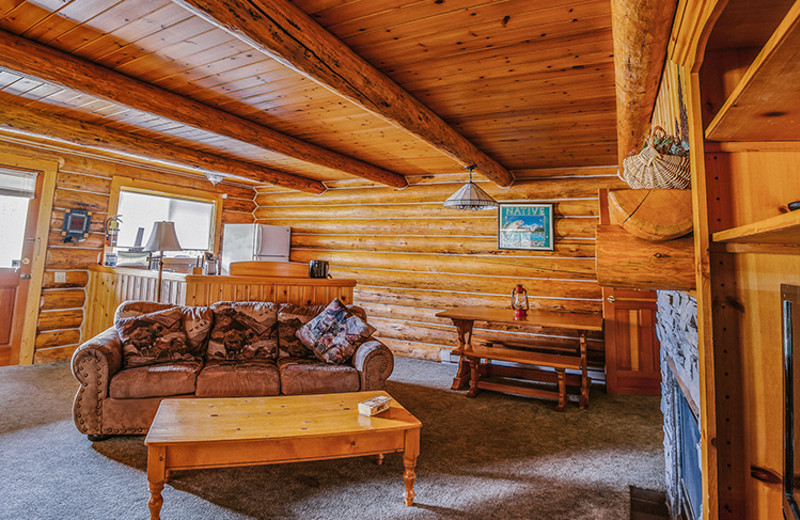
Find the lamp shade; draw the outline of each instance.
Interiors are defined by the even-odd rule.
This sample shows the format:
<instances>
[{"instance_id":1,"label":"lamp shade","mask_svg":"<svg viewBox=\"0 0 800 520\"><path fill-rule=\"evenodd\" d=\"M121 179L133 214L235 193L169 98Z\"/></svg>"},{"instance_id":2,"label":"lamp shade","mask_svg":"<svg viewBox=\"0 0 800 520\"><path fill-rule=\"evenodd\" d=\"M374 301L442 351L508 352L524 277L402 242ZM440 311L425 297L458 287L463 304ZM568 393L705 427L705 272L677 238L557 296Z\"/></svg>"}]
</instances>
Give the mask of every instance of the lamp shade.
<instances>
[{"instance_id":1,"label":"lamp shade","mask_svg":"<svg viewBox=\"0 0 800 520\"><path fill-rule=\"evenodd\" d=\"M477 210L492 209L497 207L497 203L494 199L478 186L470 180L443 203L444 207L463 210Z\"/></svg>"},{"instance_id":2,"label":"lamp shade","mask_svg":"<svg viewBox=\"0 0 800 520\"><path fill-rule=\"evenodd\" d=\"M144 252L166 251L180 251L182 248L179 243L175 231L174 222L168 221L155 221L149 240L143 250Z\"/></svg>"}]
</instances>

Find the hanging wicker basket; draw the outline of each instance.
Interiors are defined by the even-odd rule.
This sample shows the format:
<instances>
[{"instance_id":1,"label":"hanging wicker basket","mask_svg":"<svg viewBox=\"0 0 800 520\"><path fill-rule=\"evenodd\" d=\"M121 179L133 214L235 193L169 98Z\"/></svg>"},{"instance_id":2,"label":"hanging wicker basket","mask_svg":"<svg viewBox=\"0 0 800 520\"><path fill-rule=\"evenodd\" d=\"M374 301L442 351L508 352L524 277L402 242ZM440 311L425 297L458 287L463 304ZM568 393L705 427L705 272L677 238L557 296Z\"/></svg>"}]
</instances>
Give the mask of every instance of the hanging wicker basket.
<instances>
[{"instance_id":1,"label":"hanging wicker basket","mask_svg":"<svg viewBox=\"0 0 800 520\"><path fill-rule=\"evenodd\" d=\"M689 188L691 183L690 168L690 159L688 155L688 150L682 150L680 141L676 138L670 136L660 127L655 127L639 153L633 154L624 159L622 172L620 176L632 189L644 189L655 188L678 189ZM665 153L670 149L679 151L680 155Z\"/></svg>"}]
</instances>

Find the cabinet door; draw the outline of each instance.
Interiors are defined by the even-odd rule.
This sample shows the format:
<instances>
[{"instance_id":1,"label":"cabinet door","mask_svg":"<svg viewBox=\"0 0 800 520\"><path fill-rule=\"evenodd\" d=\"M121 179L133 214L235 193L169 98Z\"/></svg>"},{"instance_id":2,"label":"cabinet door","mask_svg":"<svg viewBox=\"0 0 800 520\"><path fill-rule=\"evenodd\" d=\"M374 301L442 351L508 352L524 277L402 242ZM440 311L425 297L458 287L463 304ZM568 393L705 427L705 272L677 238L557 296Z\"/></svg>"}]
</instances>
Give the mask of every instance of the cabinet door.
<instances>
[{"instance_id":1,"label":"cabinet door","mask_svg":"<svg viewBox=\"0 0 800 520\"><path fill-rule=\"evenodd\" d=\"M603 288L603 315L605 322L605 346L607 393L624 394L659 395L661 378L659 356L659 343L656 337L656 293L651 291Z\"/></svg>"}]
</instances>

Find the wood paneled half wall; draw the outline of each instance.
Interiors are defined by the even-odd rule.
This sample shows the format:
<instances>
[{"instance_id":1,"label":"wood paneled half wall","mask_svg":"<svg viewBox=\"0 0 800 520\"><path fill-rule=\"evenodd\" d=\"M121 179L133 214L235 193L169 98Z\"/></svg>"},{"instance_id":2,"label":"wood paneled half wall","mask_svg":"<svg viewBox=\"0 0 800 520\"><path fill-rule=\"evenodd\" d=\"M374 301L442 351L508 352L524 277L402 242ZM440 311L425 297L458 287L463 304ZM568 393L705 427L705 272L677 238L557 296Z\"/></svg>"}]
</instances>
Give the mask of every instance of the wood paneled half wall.
<instances>
[{"instance_id":1,"label":"wood paneled half wall","mask_svg":"<svg viewBox=\"0 0 800 520\"><path fill-rule=\"evenodd\" d=\"M217 184L215 188L205 178L178 172L143 168L124 163L27 146L0 140L0 152L29 156L45 154L64 160L58 172L53 200L43 282L34 345L33 362L45 362L68 358L83 339L80 330L84 315L85 289L88 279L87 266L97 265L103 249L104 239L104 223L107 218L112 177L121 176L161 183L167 185L201 189L223 194L222 223L248 223L253 221L254 191L251 187ZM78 208L93 211L89 238L79 242L66 244L62 241L61 230L65 210ZM56 282L55 272L64 273L63 281Z\"/></svg>"},{"instance_id":2,"label":"wood paneled half wall","mask_svg":"<svg viewBox=\"0 0 800 520\"><path fill-rule=\"evenodd\" d=\"M292 226L292 261L328 260L334 277L357 279L353 302L365 308L381 339L398 354L430 360L449 359L449 353L456 345L456 332L450 321L434 316L443 309L462 306L508 308L511 290L520 282L526 287L533 309L601 314L601 294L596 280L594 232L598 222L598 187L622 188L614 167L567 170L516 172L518 180L511 188L500 188L486 181L479 184L499 202L554 202L555 251L498 250L497 243L497 211L462 211L443 208L442 202L467 180L464 175L408 176L409 186L398 190L361 181L329 182L329 190L321 196L270 188L257 190L255 215L258 223ZM542 330L535 334L525 334L527 340L559 344L577 339L556 331ZM476 323L476 336L510 339L522 335L511 327L501 330L486 330L486 324ZM597 334L589 341L595 365L602 363L602 334Z\"/></svg>"}]
</instances>

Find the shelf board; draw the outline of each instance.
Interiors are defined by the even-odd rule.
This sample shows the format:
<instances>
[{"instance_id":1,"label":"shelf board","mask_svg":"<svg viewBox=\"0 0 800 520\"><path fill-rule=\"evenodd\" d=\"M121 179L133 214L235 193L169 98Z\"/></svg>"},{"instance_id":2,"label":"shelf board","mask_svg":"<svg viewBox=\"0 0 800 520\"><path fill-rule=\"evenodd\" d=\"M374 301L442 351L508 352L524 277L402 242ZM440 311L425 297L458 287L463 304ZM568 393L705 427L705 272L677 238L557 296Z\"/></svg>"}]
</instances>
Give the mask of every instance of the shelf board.
<instances>
[{"instance_id":1,"label":"shelf board","mask_svg":"<svg viewBox=\"0 0 800 520\"><path fill-rule=\"evenodd\" d=\"M800 211L783 214L753 223L717 232L712 235L713 242L721 243L753 243L776 244L800 244Z\"/></svg>"},{"instance_id":2,"label":"shelf board","mask_svg":"<svg viewBox=\"0 0 800 520\"><path fill-rule=\"evenodd\" d=\"M706 138L715 141L800 141L800 104L796 101L800 90L800 62L798 50L800 46L800 3L796 2L789 11L717 114L706 129Z\"/></svg>"}]
</instances>

